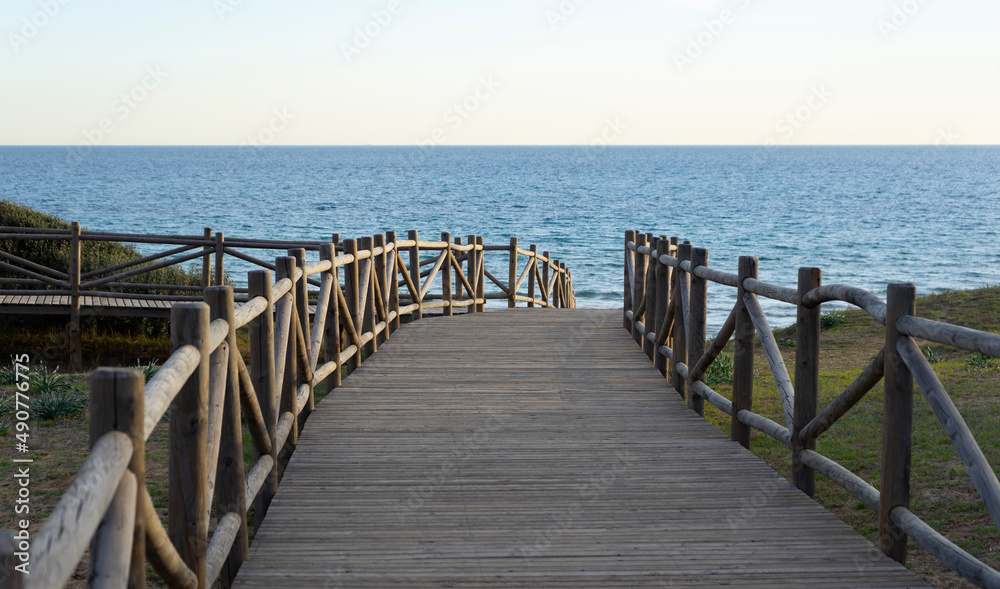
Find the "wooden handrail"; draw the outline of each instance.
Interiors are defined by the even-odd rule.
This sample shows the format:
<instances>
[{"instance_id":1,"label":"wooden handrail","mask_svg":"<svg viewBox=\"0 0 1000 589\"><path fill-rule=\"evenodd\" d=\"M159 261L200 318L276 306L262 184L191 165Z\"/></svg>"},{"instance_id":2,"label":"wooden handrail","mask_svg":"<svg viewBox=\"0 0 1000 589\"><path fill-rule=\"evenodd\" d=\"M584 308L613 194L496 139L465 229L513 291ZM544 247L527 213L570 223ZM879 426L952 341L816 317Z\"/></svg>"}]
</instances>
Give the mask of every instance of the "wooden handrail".
<instances>
[{"instance_id":1,"label":"wooden handrail","mask_svg":"<svg viewBox=\"0 0 1000 589\"><path fill-rule=\"evenodd\" d=\"M229 584L246 555L246 509L255 508L255 526L264 518L279 482L281 448L294 449L301 424L308 417L314 387L325 381L333 388L360 364L362 348L375 353L380 342L390 338L400 319L418 320L427 309L482 311L487 300L500 299L542 307L575 305L569 269L531 246L527 267L507 285L484 269L487 252L513 252L511 246L486 246L478 236L470 236L465 244L440 241L398 240L393 233L366 240L362 251L352 239L339 246L339 235L333 243L240 240L229 237L152 236L82 231L76 229L36 232L0 227L3 238L35 237L89 241L121 241L180 246L132 261L82 273L71 269L65 291L81 298L96 295L136 299L179 301L172 309L171 330L173 352L147 384L135 370L96 371L91 390L115 391L118 401L92 401L92 415L115 415L93 423L94 449L34 543L39 553L32 563L46 574L30 578L27 587L60 586L76 565L103 519L110 522L94 540L103 549L93 554L94 577L116 582L131 576L136 585L144 578L146 557L169 586L191 588L210 586L217 577ZM227 254L269 269L250 271L247 302L236 304L232 286L209 286L200 297L85 291L95 286L140 286L116 281L192 259L216 256L215 282L219 282L221 257ZM161 524L145 485L144 444L172 406L169 425L171 464L167 529ZM278 257L273 265L234 248L271 248L294 245L293 257ZM252 371L237 349L236 330L249 325ZM240 418L246 421L253 443L253 465L243 464ZM214 534L208 539L208 509L216 495L221 509ZM541 298L516 294L519 286L527 279L541 291ZM0 256L34 270L65 276L14 256ZM75 510L86 495L86 508L67 526L70 510ZM305 246L320 251L320 261L306 262ZM423 264L431 266L423 284L415 282ZM429 294L439 273L443 284L441 294ZM410 303L402 307L399 285L407 288ZM487 278L497 283L500 292L485 292ZM102 423L131 428L128 432L110 431ZM320 287L309 302L307 283ZM435 252L428 260L420 260L420 249ZM102 379L117 379L111 388L96 383Z\"/></svg>"},{"instance_id":2,"label":"wooden handrail","mask_svg":"<svg viewBox=\"0 0 1000 589\"><path fill-rule=\"evenodd\" d=\"M790 449L794 484L810 496L813 492L812 472L823 474L880 515L880 546L886 554L902 562L905 558L907 537L911 537L942 562L981 586L1000 586L1000 573L961 550L909 511L909 435L913 379L920 386L957 451L996 526L1000 530L1000 483L963 419L912 337L919 338L993 356L1000 356L1000 335L914 317L912 302L915 291L913 285L889 285L889 304L864 289L842 284L821 285L819 268L801 268L797 290L757 279L757 258L741 257L739 274L727 273L690 260L691 247L681 244L675 256L663 245L666 238L630 231L625 233L624 287L624 326L649 351L658 367L670 365L673 384L697 412L700 406L690 401L694 396L706 400L730 416L732 437L749 447L749 427L765 433ZM832 300L860 307L879 324L886 325L887 343L853 382L821 411L817 411L819 332L819 305ZM883 379L885 383L881 491L815 450L815 441ZM737 303L711 346L687 364L692 341L684 330L701 311L691 288L696 278L738 290ZM759 337L776 383L787 427L752 411L754 336ZM797 306L795 380L793 384L757 296ZM702 378L732 337L737 339L732 402L711 389ZM662 280L667 272L676 273L671 281Z\"/></svg>"}]
</instances>

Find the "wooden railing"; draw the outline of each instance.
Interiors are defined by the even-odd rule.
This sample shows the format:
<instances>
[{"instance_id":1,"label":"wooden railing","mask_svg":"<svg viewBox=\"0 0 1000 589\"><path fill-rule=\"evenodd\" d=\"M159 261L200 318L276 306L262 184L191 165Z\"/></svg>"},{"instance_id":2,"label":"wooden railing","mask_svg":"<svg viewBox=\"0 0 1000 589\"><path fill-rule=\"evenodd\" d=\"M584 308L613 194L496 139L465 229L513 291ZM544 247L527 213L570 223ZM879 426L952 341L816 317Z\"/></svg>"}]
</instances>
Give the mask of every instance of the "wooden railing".
<instances>
[{"instance_id":1,"label":"wooden railing","mask_svg":"<svg viewBox=\"0 0 1000 589\"><path fill-rule=\"evenodd\" d=\"M624 326L695 412L704 415L705 400L730 417L731 438L749 449L751 427L775 439L791 450L793 484L812 497L816 471L826 476L877 513L879 549L897 561L905 562L908 538L912 538L940 561L981 587L1000 587L1000 573L953 544L909 510L913 382L918 384L946 432L995 524L1000 530L1000 483L964 420L913 338L918 338L1000 358L1000 336L915 317L916 290L914 284L889 284L886 302L860 288L838 284L823 285L820 268L799 268L797 289L758 281L758 260L754 257L740 257L738 273L729 273L708 267L708 251L671 237L627 231L625 235ZM856 305L885 327L885 346L852 383L820 412L817 403L819 387L820 304L832 301ZM882 380L884 384L881 479L879 489L816 450L816 440ZM797 308L794 382L789 375L758 297L793 305ZM753 412L754 349L758 338L776 383L784 418L781 424ZM706 347L707 288L710 282L737 290L737 302L712 343ZM706 372L732 338L734 342L732 400L720 395L704 382Z\"/></svg>"},{"instance_id":2,"label":"wooden railing","mask_svg":"<svg viewBox=\"0 0 1000 589\"><path fill-rule=\"evenodd\" d=\"M337 253L347 254L347 243L340 245L340 235L333 235L331 242L232 238L206 228L201 236L151 235L85 231L74 221L69 229L43 229L0 226L0 240L65 241L69 244L66 271L48 267L0 249L0 268L16 277L0 277L0 295L19 295L25 298L67 296L67 305L48 304L44 312L68 314L69 358L72 370L82 370L81 317L85 298L117 298L135 302L133 308L105 307L101 313L115 315L143 315L166 313L165 309L150 309L142 306L143 301L166 301L177 302L202 300L202 291L210 286L225 284L227 256L275 272L277 266L247 252L254 250L300 249L315 255L332 243ZM544 307L575 307L571 274L563 263L551 258L548 252L540 254L534 244L527 250L519 248L517 238L512 238L509 245L484 246L480 236L468 236L466 243L443 232L441 241L418 241L417 231L410 231L407 240L397 241L393 232L371 238L374 247L390 244L407 254L411 268L399 285L412 287L406 300L415 307L418 318L424 310L440 308L449 316L455 308L475 306L482 311L483 299L507 300L510 308L521 302ZM135 244L173 246L166 250L102 268L81 271L82 254L85 242L117 242ZM201 285L187 285L135 282L145 273L198 260L202 263ZM482 262L483 251L508 252L510 273L506 284L486 269ZM398 252L384 254L377 264L401 268L405 266ZM439 272L444 276L441 295L429 293L429 287ZM235 288L237 302L245 301L250 294L248 287ZM500 290L485 292L483 275ZM437 257L420 260L421 252L441 252ZM463 297L470 287L478 289L475 297ZM321 280L310 278L307 284L321 288ZM412 264L431 267L418 272L412 270ZM523 270L519 270L519 257L525 258ZM417 290L421 277L426 282ZM368 252L360 240L358 247ZM454 284L450 279L454 267ZM480 269L472 268L474 260Z\"/></svg>"},{"instance_id":3,"label":"wooden railing","mask_svg":"<svg viewBox=\"0 0 1000 589\"><path fill-rule=\"evenodd\" d=\"M319 261L306 261L306 249L297 248L262 269L249 272L246 301L238 305L232 285L206 287L202 301L179 301L171 307L171 356L147 384L135 369L100 368L91 375L90 453L71 484L29 545L30 576L12 572L0 585L42 589L64 586L90 546L90 587L145 586L147 560L170 587L204 589L219 580L228 587L248 554L248 507L253 506L255 527L264 519L283 472L282 450L294 450L300 429L315 405L314 389L324 382L330 392L395 332L403 318L418 319L429 309L483 311L487 299L506 299L512 308L519 300L538 307L573 307L572 278L563 264L516 245L485 246L481 237L471 237L465 245L443 233L441 241L418 241L414 231L408 240L397 240L394 233L318 245ZM144 444L169 409L169 474L167 527L163 527L146 487ZM510 260L507 286L485 269L484 256L489 251L507 251ZM251 364L247 366L237 346L236 330L248 326ZM253 446L253 464L244 464L241 419L245 421ZM441 295L428 294L437 275L441 276ZM485 293L486 278L497 284L500 294ZM311 301L308 284L320 287ZM519 270L518 256L527 258L523 270ZM526 280L528 296L517 294ZM209 523L217 522L210 537Z\"/></svg>"}]
</instances>

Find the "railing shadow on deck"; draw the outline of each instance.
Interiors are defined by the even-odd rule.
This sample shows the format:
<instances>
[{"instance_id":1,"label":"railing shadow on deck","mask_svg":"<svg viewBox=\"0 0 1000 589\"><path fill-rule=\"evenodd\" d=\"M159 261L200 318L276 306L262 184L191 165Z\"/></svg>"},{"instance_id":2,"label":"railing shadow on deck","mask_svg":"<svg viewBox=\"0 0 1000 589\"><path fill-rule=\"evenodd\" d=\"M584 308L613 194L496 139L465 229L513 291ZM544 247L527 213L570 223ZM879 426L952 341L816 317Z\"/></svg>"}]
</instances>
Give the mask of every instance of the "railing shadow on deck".
<instances>
[{"instance_id":1,"label":"railing shadow on deck","mask_svg":"<svg viewBox=\"0 0 1000 589\"><path fill-rule=\"evenodd\" d=\"M904 564L909 537L946 565L981 587L1000 587L1000 573L955 545L909 510L913 384L915 380L940 421L996 526L1000 529L1000 483L966 423L915 341L914 337L1000 358L1000 339L998 335L915 317L916 287L912 284L889 284L886 301L863 289L841 284L823 285L820 268L799 268L797 289L758 281L758 258L741 256L736 275L708 267L708 251L673 237L626 231L624 254L624 326L691 408L703 416L705 400L730 417L731 439L749 449L751 427L773 438L791 450L793 484L812 497L816 471L824 475L878 514L878 547L887 555ZM860 307L885 328L885 345L858 377L822 410L818 410L821 303L836 301ZM816 440L881 381L884 385L880 491L853 472L816 451ZM797 307L794 383L790 377L757 296ZM779 392L785 423L778 423L753 412L754 349L759 339ZM713 283L737 290L737 302L714 340L706 347L707 284ZM706 372L732 338L734 344L732 400L720 395L705 383Z\"/></svg>"},{"instance_id":2,"label":"railing shadow on deck","mask_svg":"<svg viewBox=\"0 0 1000 589\"><path fill-rule=\"evenodd\" d=\"M100 368L91 375L90 453L63 497L24 552L13 532L4 531L2 560L8 574L0 586L45 589L64 586L90 546L89 586L145 586L147 560L170 587L196 588L209 587L218 580L228 587L248 554L248 508L254 507L254 525L259 527L277 490L287 458L315 404L314 389L322 383L331 391L393 335L403 319L418 320L429 310L484 312L487 300L498 299L540 308L576 307L571 273L546 253L518 248L516 238L501 246L484 245L482 237L470 236L465 244L444 232L440 241L420 241L414 230L405 241L392 234L315 244L318 261L308 262L304 243L231 240L229 248L220 233L211 243L196 238L102 234L99 239L183 245L131 264L163 259L155 267L215 254L217 283L222 281L222 258L227 253L265 268L249 272L245 301L239 304L233 286L207 286L199 297L176 299L170 313L172 354L149 383L134 369ZM111 276L81 284L78 242L86 237L75 224L72 230L31 233L19 228L0 228L4 238L77 240L71 250L70 275L51 278L57 272L5 253L4 269L20 269L32 282L56 287L42 292L80 296L84 289L111 283L144 270L120 265L87 274ZM169 453L168 522L165 528L154 508L145 480L145 442L169 409ZM509 273L506 285L485 268L486 252L507 252ZM271 249L287 245L294 247L272 264L237 251L235 246ZM237 346L236 330L248 326L251 364L247 367ZM253 463L244 465L241 419L245 420L253 448ZM27 559L31 575L15 573L12 566ZM441 295L429 293L439 276ZM487 279L500 291L486 292ZM210 537L209 524L213 517L217 523ZM527 295L517 294L527 281Z\"/></svg>"}]
</instances>

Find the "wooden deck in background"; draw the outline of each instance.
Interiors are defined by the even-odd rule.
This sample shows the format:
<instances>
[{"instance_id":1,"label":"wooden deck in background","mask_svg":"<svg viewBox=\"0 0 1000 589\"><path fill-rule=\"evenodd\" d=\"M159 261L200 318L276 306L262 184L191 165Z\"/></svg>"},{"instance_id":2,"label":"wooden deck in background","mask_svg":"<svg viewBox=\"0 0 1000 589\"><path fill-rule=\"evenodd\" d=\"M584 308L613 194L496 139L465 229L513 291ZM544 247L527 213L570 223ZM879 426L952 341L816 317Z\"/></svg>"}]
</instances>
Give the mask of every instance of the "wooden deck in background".
<instances>
[{"instance_id":1,"label":"wooden deck in background","mask_svg":"<svg viewBox=\"0 0 1000 589\"><path fill-rule=\"evenodd\" d=\"M621 311L519 310L426 320L406 325L312 414L235 586L240 588L361 587L676 587L729 585L751 587L924 587L918 578L881 554L868 542L710 424L687 409L621 327Z\"/></svg>"}]
</instances>

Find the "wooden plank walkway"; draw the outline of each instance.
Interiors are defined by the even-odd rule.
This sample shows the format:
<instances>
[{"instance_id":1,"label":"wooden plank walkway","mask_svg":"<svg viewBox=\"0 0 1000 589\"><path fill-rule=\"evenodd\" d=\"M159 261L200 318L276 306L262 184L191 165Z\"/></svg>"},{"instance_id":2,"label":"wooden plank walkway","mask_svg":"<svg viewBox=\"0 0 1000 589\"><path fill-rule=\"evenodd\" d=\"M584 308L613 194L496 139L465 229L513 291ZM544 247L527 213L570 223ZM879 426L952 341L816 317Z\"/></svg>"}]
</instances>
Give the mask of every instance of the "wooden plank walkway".
<instances>
[{"instance_id":1,"label":"wooden plank walkway","mask_svg":"<svg viewBox=\"0 0 1000 589\"><path fill-rule=\"evenodd\" d=\"M620 311L519 309L421 321L406 325L312 414L235 585L240 588L357 587L676 587L728 585L750 587L924 587L918 578L882 555L860 535L790 485L764 463L685 407L622 328Z\"/></svg>"}]
</instances>

